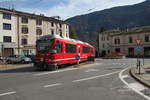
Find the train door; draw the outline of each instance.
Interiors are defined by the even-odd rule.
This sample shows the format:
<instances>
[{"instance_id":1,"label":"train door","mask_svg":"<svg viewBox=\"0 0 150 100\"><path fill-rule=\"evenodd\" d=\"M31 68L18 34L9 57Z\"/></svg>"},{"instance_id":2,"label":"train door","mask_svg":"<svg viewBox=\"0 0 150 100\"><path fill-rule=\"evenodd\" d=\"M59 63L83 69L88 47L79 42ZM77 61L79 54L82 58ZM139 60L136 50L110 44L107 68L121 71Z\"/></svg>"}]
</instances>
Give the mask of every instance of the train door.
<instances>
[{"instance_id":1,"label":"train door","mask_svg":"<svg viewBox=\"0 0 150 100\"><path fill-rule=\"evenodd\" d=\"M77 48L76 44L70 43L65 43L65 50L64 59L64 63L74 63L76 60L77 52Z\"/></svg>"},{"instance_id":2,"label":"train door","mask_svg":"<svg viewBox=\"0 0 150 100\"><path fill-rule=\"evenodd\" d=\"M78 46L78 54L80 54L80 46Z\"/></svg>"},{"instance_id":3,"label":"train door","mask_svg":"<svg viewBox=\"0 0 150 100\"><path fill-rule=\"evenodd\" d=\"M80 51L80 45L78 45L78 60L80 61L81 56Z\"/></svg>"}]
</instances>

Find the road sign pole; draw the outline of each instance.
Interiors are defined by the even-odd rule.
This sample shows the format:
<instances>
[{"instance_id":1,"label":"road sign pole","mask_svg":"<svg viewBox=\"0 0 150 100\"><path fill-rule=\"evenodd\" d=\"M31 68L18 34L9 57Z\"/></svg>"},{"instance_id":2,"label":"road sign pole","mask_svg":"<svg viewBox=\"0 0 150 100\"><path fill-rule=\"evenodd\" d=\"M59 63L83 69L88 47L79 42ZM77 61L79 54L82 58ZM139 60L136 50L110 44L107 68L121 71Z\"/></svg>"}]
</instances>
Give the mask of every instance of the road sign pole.
<instances>
[{"instance_id":1,"label":"road sign pole","mask_svg":"<svg viewBox=\"0 0 150 100\"><path fill-rule=\"evenodd\" d=\"M140 53L142 50L142 46L140 45L142 41L142 39L138 39L136 40L137 46L136 45L137 55L137 68L139 72L140 75L141 73L141 66ZM144 54L143 56L143 66L144 64Z\"/></svg>"},{"instance_id":2,"label":"road sign pole","mask_svg":"<svg viewBox=\"0 0 150 100\"><path fill-rule=\"evenodd\" d=\"M140 58L138 63L139 67L139 74L141 74L141 65Z\"/></svg>"},{"instance_id":3,"label":"road sign pole","mask_svg":"<svg viewBox=\"0 0 150 100\"><path fill-rule=\"evenodd\" d=\"M143 67L144 65L144 52L143 54Z\"/></svg>"}]
</instances>

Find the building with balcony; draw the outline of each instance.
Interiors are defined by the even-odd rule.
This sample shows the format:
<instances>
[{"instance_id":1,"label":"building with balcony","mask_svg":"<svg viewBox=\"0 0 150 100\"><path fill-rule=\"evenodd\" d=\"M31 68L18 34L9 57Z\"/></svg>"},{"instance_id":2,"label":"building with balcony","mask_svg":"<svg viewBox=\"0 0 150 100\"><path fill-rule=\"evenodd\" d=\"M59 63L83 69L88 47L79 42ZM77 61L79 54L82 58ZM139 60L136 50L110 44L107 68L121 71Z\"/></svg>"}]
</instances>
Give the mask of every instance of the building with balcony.
<instances>
[{"instance_id":1,"label":"building with balcony","mask_svg":"<svg viewBox=\"0 0 150 100\"><path fill-rule=\"evenodd\" d=\"M13 10L15 9L8 9L0 8L0 48L0 55L3 56L8 56L13 54L17 54L30 55L35 54L36 40L40 37L44 35L52 34L56 34L61 36L64 37L69 37L69 26L66 22L50 17L45 16L42 14L38 15L24 12Z\"/></svg>"}]
</instances>

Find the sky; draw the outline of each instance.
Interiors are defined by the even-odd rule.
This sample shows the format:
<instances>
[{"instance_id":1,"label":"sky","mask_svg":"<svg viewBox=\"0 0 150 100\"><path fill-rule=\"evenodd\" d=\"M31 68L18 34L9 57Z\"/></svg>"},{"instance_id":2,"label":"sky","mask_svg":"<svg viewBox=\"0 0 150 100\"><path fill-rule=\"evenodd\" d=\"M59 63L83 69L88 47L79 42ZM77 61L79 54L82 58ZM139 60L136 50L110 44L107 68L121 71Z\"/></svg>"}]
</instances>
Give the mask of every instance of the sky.
<instances>
[{"instance_id":1,"label":"sky","mask_svg":"<svg viewBox=\"0 0 150 100\"><path fill-rule=\"evenodd\" d=\"M66 19L75 16L90 13L96 11L101 11L99 10L107 9L113 7L126 5L130 5L138 3L145 1L146 0L0 0L0 7L9 8L15 8L16 10L23 11L31 13L39 14L43 14L47 16L60 16L61 18L65 20Z\"/></svg>"}]
</instances>

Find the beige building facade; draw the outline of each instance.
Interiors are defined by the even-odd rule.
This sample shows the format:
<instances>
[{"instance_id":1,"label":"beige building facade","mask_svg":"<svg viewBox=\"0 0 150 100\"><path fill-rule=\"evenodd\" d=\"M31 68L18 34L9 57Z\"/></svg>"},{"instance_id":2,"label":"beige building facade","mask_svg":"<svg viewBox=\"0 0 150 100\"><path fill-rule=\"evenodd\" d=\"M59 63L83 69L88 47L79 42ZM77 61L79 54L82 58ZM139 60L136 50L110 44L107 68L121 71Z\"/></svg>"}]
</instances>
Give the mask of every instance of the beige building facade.
<instances>
[{"instance_id":1,"label":"beige building facade","mask_svg":"<svg viewBox=\"0 0 150 100\"><path fill-rule=\"evenodd\" d=\"M106 55L110 52L119 52L123 53L127 56L137 56L138 54L148 56L150 56L150 28L148 25L147 27L143 27L135 28L130 30L122 31L117 30L109 31L104 32L99 35L99 40L102 40L98 43L100 44L100 49L99 51L102 56L105 55ZM106 40L102 39L102 37L109 38L109 40L105 39ZM106 47L105 49L103 45L107 46ZM137 43L138 40L141 43Z\"/></svg>"},{"instance_id":2,"label":"beige building facade","mask_svg":"<svg viewBox=\"0 0 150 100\"><path fill-rule=\"evenodd\" d=\"M23 12L1 8L0 9L0 49L0 55L3 56L8 56L14 54L31 55L35 54L36 40L40 37L44 35L52 34L56 34L61 36L64 37L69 37L69 26L66 22L56 19L49 17L47 17L41 14L42 15L37 15Z\"/></svg>"}]
</instances>

